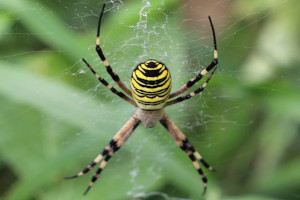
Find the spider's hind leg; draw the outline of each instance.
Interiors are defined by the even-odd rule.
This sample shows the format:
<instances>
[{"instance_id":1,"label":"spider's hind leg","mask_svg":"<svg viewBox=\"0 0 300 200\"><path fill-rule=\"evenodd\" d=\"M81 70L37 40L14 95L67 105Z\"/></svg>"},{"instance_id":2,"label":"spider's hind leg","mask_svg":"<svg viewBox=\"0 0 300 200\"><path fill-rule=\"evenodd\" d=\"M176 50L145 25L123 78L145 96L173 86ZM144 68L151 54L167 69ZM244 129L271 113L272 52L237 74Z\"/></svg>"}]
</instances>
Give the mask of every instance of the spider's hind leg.
<instances>
[{"instance_id":1,"label":"spider's hind leg","mask_svg":"<svg viewBox=\"0 0 300 200\"><path fill-rule=\"evenodd\" d=\"M184 145L180 146L181 149L186 152L191 151L193 155L194 155L196 159L200 161L208 170L212 171L216 171L216 169L215 169L206 162L203 158L198 151L196 151L194 147L190 144L187 138L184 138L186 139L182 141Z\"/></svg>"},{"instance_id":2,"label":"spider's hind leg","mask_svg":"<svg viewBox=\"0 0 300 200\"><path fill-rule=\"evenodd\" d=\"M115 143L114 138L104 149L101 154L100 154L88 165L81 171L75 175L74 176L66 177L64 178L67 179L71 179L76 178L83 175L87 173L98 163L110 152L112 148L114 148Z\"/></svg>"},{"instance_id":3,"label":"spider's hind leg","mask_svg":"<svg viewBox=\"0 0 300 200\"><path fill-rule=\"evenodd\" d=\"M115 153L117 151L121 148L121 147L131 135L133 132L141 122L138 118L136 114L134 114L128 121L118 132L113 138L112 141L114 141L110 143L110 148L108 152L106 154L104 158L101 162L96 172L92 178L90 182L88 187L84 193L84 195L87 194L90 189L96 181L107 164L108 162L112 157Z\"/></svg>"},{"instance_id":4,"label":"spider's hind leg","mask_svg":"<svg viewBox=\"0 0 300 200\"><path fill-rule=\"evenodd\" d=\"M165 114L161 120L160 121L160 122L166 129L171 136L175 141L178 146L182 149L191 160L193 164L200 176L204 184L204 189L203 194L205 194L207 187L207 179L202 170L198 162L196 161L198 160L207 168L211 171L215 171L202 157L194 148L189 142L185 135L182 133L170 119L166 114Z\"/></svg>"},{"instance_id":5,"label":"spider's hind leg","mask_svg":"<svg viewBox=\"0 0 300 200\"><path fill-rule=\"evenodd\" d=\"M93 185L94 183L98 178L103 170L107 164L107 163L114 154L120 147L115 146L115 148L107 154L100 164L95 174L92 178L89 184L87 189L85 190L84 194L85 196Z\"/></svg>"}]
</instances>

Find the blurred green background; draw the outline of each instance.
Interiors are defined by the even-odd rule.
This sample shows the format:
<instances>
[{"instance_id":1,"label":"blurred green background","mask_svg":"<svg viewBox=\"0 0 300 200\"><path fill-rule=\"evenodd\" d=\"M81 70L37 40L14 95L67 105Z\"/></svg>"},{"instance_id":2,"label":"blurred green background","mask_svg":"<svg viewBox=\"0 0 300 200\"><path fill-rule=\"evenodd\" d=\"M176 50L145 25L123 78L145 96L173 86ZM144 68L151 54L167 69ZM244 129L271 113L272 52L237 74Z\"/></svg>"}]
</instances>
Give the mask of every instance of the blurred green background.
<instances>
[{"instance_id":1,"label":"blurred green background","mask_svg":"<svg viewBox=\"0 0 300 200\"><path fill-rule=\"evenodd\" d=\"M114 95L98 82L81 61L81 57L85 57L99 73L113 85L112 81L94 50L97 20L103 1L87 0L56 0L52 1L42 0L0 0L0 198L11 200L95 199L114 200L208 199L213 200L223 199L244 200L300 199L300 170L299 147L300 117L300 38L300 1L290 0L245 1L207 0L148 0L108 1L101 32L102 46L105 54L113 68L128 86L132 67L146 59L155 58L165 63L171 71L174 91L202 70L213 59L212 36L207 15L211 15L216 29L219 52L219 68L203 94L166 109L167 113L209 163L218 170L214 173L203 169L208 178L208 192L202 197L203 184L189 159L176 145L160 125L152 129L139 126L131 138L111 160L87 196L82 196L89 182L93 172L77 179L66 181L63 177L73 175L90 163L135 111L133 107Z\"/></svg>"}]
</instances>

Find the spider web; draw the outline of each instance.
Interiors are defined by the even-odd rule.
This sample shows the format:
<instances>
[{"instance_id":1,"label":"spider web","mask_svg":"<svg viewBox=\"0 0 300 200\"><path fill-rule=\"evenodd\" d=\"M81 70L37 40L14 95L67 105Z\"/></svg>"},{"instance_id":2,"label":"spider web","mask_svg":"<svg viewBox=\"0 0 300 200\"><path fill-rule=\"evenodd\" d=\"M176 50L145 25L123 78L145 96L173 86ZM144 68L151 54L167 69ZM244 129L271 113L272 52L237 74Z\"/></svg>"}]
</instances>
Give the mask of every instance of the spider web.
<instances>
[{"instance_id":1,"label":"spider web","mask_svg":"<svg viewBox=\"0 0 300 200\"><path fill-rule=\"evenodd\" d=\"M113 47L113 51L109 50L103 50L111 64L118 73L125 75L123 81L129 86L127 73L140 62L150 58L154 58L166 63L171 71L173 79L173 92L192 77L196 76L200 71L204 67L212 60L213 56L212 36L207 17L208 14L212 15L217 32L217 40L219 44L226 43L226 41L234 39L237 34L247 31L273 13L281 10L292 1L282 1L266 4L261 8L255 12L251 11L236 21L232 21L230 16L228 16L228 1L216 1L212 2L209 10L205 10L207 7L193 0L182 2L177 8L166 8L167 1L160 1L159 6L156 7L155 14L161 15L160 21L156 23L154 15L150 14L150 10L154 7L153 1L148 0L144 0L138 3L140 7L136 16L139 20L135 23L127 23L123 21L117 25L125 27L130 31L132 36L128 38L123 38L118 41L111 40L109 35L110 29L102 30L103 40L102 45L104 49L109 46ZM203 138L202 134L194 134L204 129L206 133L214 132L219 134L226 133L226 127L231 126L237 126L246 128L253 123L253 120L245 121L238 121L226 118L228 113L237 113L242 106L236 105L223 109L222 102L227 100L230 97L225 94L219 95L217 90L210 85L203 95L192 99L188 102L184 102L173 108L168 109L172 118L181 129L192 138ZM171 197L165 193L138 193L143 190L141 187L133 184L132 191L128 191L128 195L137 197L134 199L145 199L159 197L163 199L184 199L177 197ZM105 15L113 15L126 9L125 4L128 2L116 1L108 1L109 9L105 11ZM233 68L228 69L223 65L221 60L217 77L213 77L212 83L217 78L222 81L222 73L231 74L231 76L237 76L241 73L239 69ZM214 142L216 135L208 137L201 145L217 157L221 154L213 150L215 146ZM248 45L241 40L236 48L247 49L256 49L256 44ZM135 177L140 169L134 167L129 173L134 184ZM231 54L232 52L226 50L227 48L219 45L219 54ZM137 155L142 151L142 145L147 143L147 138L139 146L135 147ZM164 152L160 159L158 158L157 163L158 163L173 153ZM99 9L87 8L87 10L92 10L93 16L96 17ZM250 21L239 28L234 27L242 21ZM148 168L158 168L158 172L162 170L157 164L153 164ZM180 20L179 26L172 26L173 20ZM183 15L179 14L182 18L177 18L173 16L181 12L186 12ZM208 125L212 123L219 124L218 129ZM261 77L256 80L258 82L267 77L264 73ZM162 176L156 175L157 171L154 170L153 175L159 180ZM89 50L91 54L94 54L94 43ZM219 111L211 113L210 107L214 107ZM112 98L113 103L117 103L123 100ZM158 135L156 139L159 140L165 133L163 132ZM86 14L78 17L84 22ZM104 23L110 21L104 15ZM172 152L173 148L169 147L167 151ZM193 111L197 104L197 111ZM173 115L178 112L182 114L179 115ZM203 11L205 14L196 14ZM142 159L137 157L136 162ZM100 63L99 57L95 59ZM93 31L90 38L94 37ZM187 48L187 52L181 50ZM101 4L95 7L100 8ZM99 90L106 90L103 87ZM256 20L251 20L252 16ZM272 10L267 13L266 10ZM190 12L195 14L186 14ZM87 27L89 31L92 28ZM195 86L199 87L201 83ZM87 5L94 7L92 4ZM94 27L94 24L89 25ZM106 93L109 96L114 96ZM169 141L171 146L172 141Z\"/></svg>"},{"instance_id":2,"label":"spider web","mask_svg":"<svg viewBox=\"0 0 300 200\"><path fill-rule=\"evenodd\" d=\"M205 1L190 0L178 1L158 0L160 1L142 0L137 2L116 0L104 0L107 4L103 19L103 25L101 31L101 46L114 71L118 74L128 87L131 70L139 63L151 57L165 63L171 72L173 85L173 92L195 76L213 60L213 44L211 30L207 16L211 15L216 30L219 56L220 58L218 70L205 90L202 94L187 101L166 109L166 111L179 128L186 134L190 141L201 141L194 146L205 149L204 157L208 160L211 155L215 160L222 159L222 153L216 149L219 136L231 134L228 129L251 128L256 117L241 119L234 117L244 108L242 103L236 103L244 99L239 96L233 96L235 91L230 91L231 83L250 84L262 84L264 80L273 77L268 72L271 66L260 68L251 62L243 68L236 66L238 60L243 60L246 54L236 54L236 52L248 52L262 47L256 41L252 43L248 41L245 33L258 26L271 15L284 9L295 1L291 0L279 1L266 1L258 7L244 7L242 1L232 2L227 0ZM21 56L46 54L50 53L67 55L69 60L63 68L50 78L73 83L84 93L85 99L81 99L75 102L80 107L88 106L89 102L101 100L97 106L88 110L96 119L86 126L88 130L76 129L69 132L70 139L58 136L61 140L60 146L68 146L77 138L86 138L85 143L77 146L86 153L78 153L80 158L87 157L92 158L99 149L97 133L90 134L89 126L97 127L97 124L107 124L114 128L102 128L108 132L100 144L106 144L133 113L135 109L129 106L96 81L77 55L71 55L63 49L49 50L45 47L37 50L21 50L16 53L1 55L0 58L9 61ZM174 191L170 194L154 191L150 192L144 191L144 185L139 184L138 177L142 171L139 164L143 159L143 146L149 142L148 135L154 141L163 140L165 145L163 152L152 159L152 164L147 167L149 175L159 182L162 178L162 173L165 169L159 164L170 157L176 157L175 152L176 147L163 129L145 130L142 124L136 134L132 135L138 139L129 140L122 151L114 157L116 163L121 165L129 158L128 173L131 190L127 191L128 199L162 199L185 200L193 198L187 194ZM103 1L78 0L66 1L57 0L43 3L57 12L69 29L85 35L86 46L81 46L80 52L85 52L82 56L87 58L95 70L116 88L116 84L109 77L95 51L96 28L98 17ZM48 128L55 132L64 133L58 126L65 127L64 122L55 120L43 115L41 119L41 124L55 121L55 126ZM12 123L14 119L35 109L35 106L28 106L16 114L0 122L7 124ZM45 35L52 35L53 31L49 30L45 32L27 33L18 33L30 39ZM280 80L293 76L299 84L300 80L291 73L281 76ZM278 58L276 62L293 62L284 58ZM237 60L222 60L224 54ZM225 178L219 177L217 182L226 182ZM77 163L75 170L78 166L83 167L86 163ZM112 119L104 119L105 115L116 117ZM162 187L162 189L172 187L171 183ZM15 33L1 33L10 37ZM126 157L127 153L132 153L135 157ZM193 89L201 86L202 82L196 84ZM270 92L274 88L262 88ZM250 107L255 108L255 103L250 103ZM248 75L258 72L256 77ZM88 183L90 176L83 182ZM74 97L78 95L74 88ZM241 39L235 43L235 38ZM188 170L194 170L192 165ZM39 9L38 5L32 9ZM94 186L101 187L101 183ZM85 185L78 187L84 189ZM185 159L185 155L179 158ZM231 104L231 100L236 104Z\"/></svg>"}]
</instances>

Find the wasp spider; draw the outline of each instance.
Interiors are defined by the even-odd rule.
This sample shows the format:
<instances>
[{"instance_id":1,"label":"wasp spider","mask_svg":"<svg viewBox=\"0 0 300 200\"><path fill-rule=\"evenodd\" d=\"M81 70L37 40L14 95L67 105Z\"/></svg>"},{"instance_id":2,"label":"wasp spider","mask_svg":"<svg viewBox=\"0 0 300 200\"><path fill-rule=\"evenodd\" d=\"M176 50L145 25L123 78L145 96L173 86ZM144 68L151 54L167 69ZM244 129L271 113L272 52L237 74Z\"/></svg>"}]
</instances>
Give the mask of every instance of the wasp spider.
<instances>
[{"instance_id":1,"label":"wasp spider","mask_svg":"<svg viewBox=\"0 0 300 200\"><path fill-rule=\"evenodd\" d=\"M126 87L116 73L112 69L105 57L100 46L100 28L102 17L104 12L105 4L104 4L99 18L96 42L96 51L101 59L111 77L123 91L123 92L117 90L95 72L85 59L82 59L98 80L114 93L138 109L135 113L124 126L120 129L109 143L99 155L86 167L80 172L74 176L65 178L69 179L78 177L90 171L96 164L101 162L97 170L84 194L86 194L100 175L107 163L126 141L141 122L148 128L152 128L159 122L163 125L179 147L183 150L190 159L198 172L204 184L204 188L203 195L206 191L207 185L207 180L198 162L199 160L209 171L215 171L202 157L195 149L182 132L175 125L164 111L164 107L172 105L188 99L203 91L217 68L218 58L215 33L211 18L209 17L210 24L212 29L214 44L214 57L211 63L194 78L190 80L175 92L170 94L171 88L171 76L169 71L163 63L153 59L150 59L137 65L132 74L130 84L131 90ZM209 76L201 87L186 95L176 97L186 91L205 76L211 70L212 70Z\"/></svg>"}]
</instances>

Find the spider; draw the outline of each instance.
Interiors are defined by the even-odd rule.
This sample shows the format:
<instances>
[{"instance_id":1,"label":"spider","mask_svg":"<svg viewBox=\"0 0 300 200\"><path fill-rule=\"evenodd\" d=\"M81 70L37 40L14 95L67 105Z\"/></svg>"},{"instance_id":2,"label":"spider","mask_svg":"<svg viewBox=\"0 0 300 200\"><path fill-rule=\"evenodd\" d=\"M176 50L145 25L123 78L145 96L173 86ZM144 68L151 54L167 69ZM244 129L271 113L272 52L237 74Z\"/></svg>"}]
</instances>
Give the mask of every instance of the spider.
<instances>
[{"instance_id":1,"label":"spider","mask_svg":"<svg viewBox=\"0 0 300 200\"><path fill-rule=\"evenodd\" d=\"M207 179L200 166L199 161L210 171L215 171L202 157L195 149L182 132L175 125L164 111L165 107L187 100L203 91L207 85L217 68L218 61L218 57L215 32L211 18L208 16L213 35L214 47L214 57L211 63L194 78L191 79L178 90L170 95L171 85L171 76L169 71L163 63L154 59L150 59L137 65L132 73L130 84L131 89L127 88L116 73L112 69L110 65L106 59L100 46L100 29L102 17L104 12L105 5L104 3L99 17L96 42L96 51L104 64L108 73L115 82L123 91L123 92L117 90L95 72L95 71L83 57L82 60L100 82L108 88L109 90L137 108L136 112L116 134L110 142L96 158L80 172L75 175L70 177L66 177L66 179L72 179L83 175L91 170L96 164L101 162L96 172L83 195L88 192L100 175L107 163L126 141L131 135L141 122L148 128L152 128L159 122L162 124L170 135L191 160L193 164L200 176L204 184L203 194L205 194L207 187ZM212 71L202 86L186 95L176 97L191 88L196 83L201 80L203 76L207 74L211 69Z\"/></svg>"}]
</instances>

